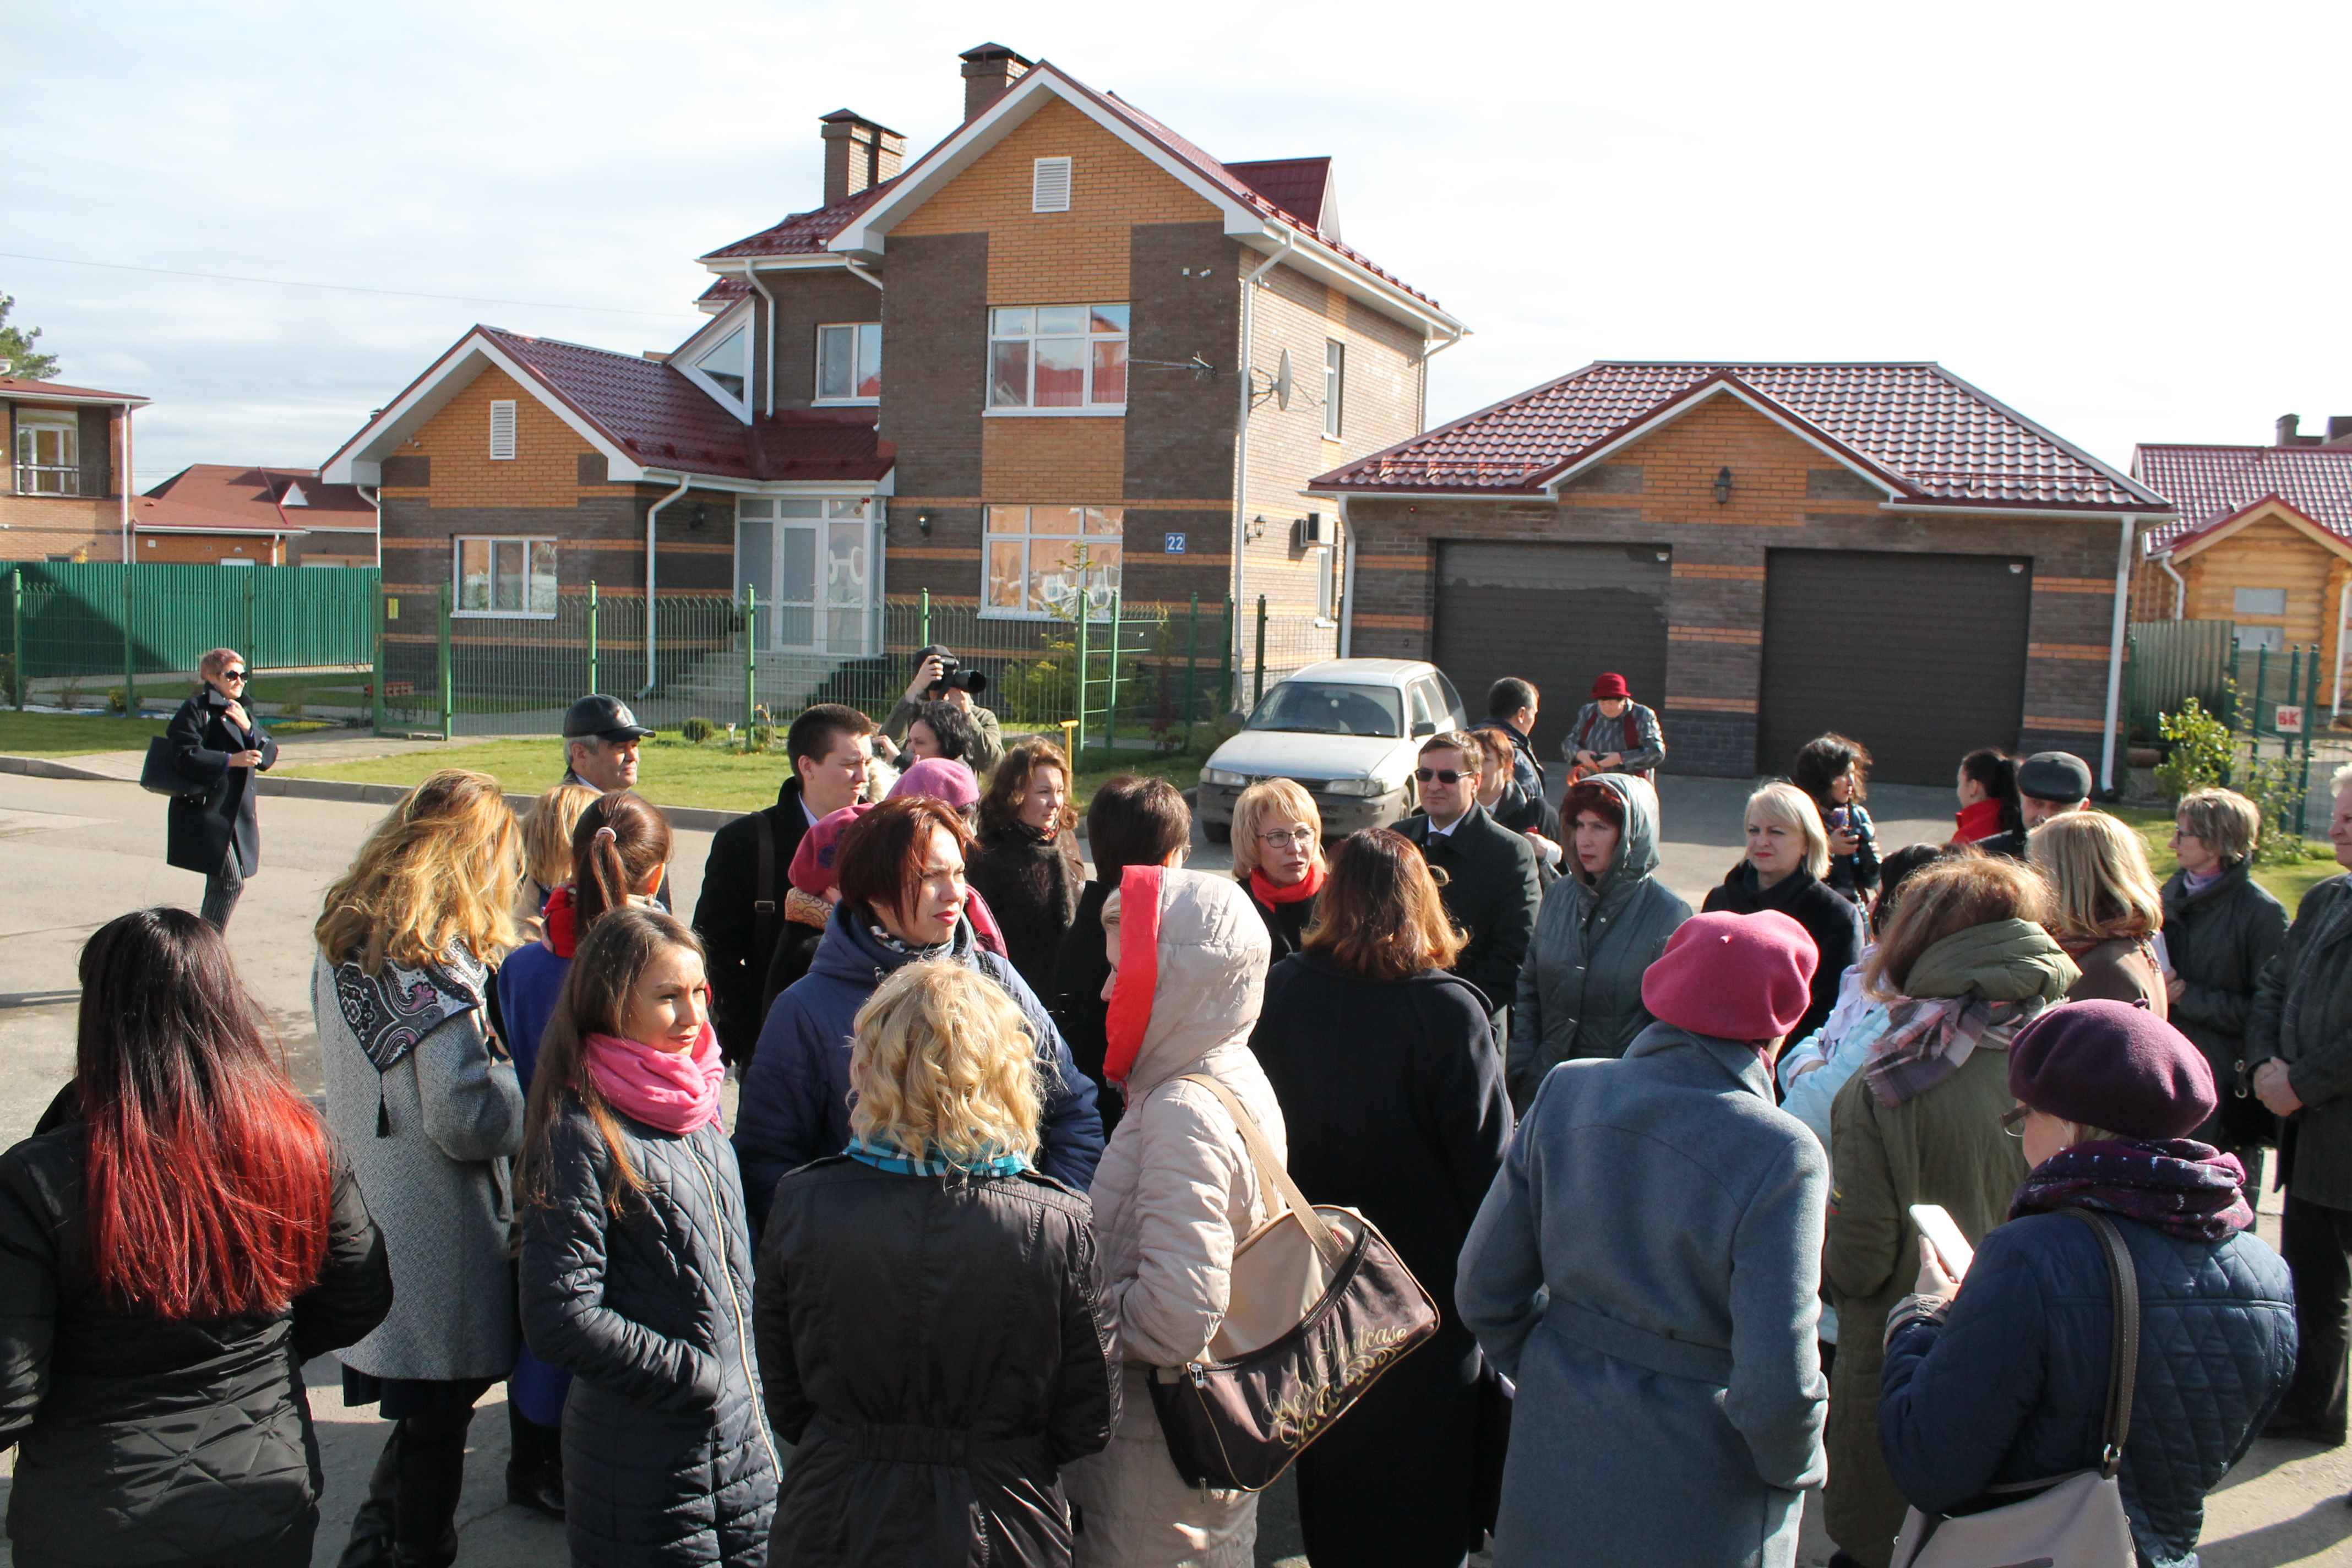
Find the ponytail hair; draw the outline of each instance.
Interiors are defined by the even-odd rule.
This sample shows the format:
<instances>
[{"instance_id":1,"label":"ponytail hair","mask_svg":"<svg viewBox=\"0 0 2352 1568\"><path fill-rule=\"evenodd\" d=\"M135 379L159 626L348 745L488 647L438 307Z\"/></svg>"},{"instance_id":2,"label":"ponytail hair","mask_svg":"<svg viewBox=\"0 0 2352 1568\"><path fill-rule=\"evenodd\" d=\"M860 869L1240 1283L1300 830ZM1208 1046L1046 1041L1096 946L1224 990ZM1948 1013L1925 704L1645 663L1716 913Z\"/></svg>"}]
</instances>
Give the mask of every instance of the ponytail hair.
<instances>
[{"instance_id":1,"label":"ponytail hair","mask_svg":"<svg viewBox=\"0 0 2352 1568\"><path fill-rule=\"evenodd\" d=\"M1996 748L1981 748L1966 754L1960 765L1961 775L1978 782L2000 806L2001 830L2023 835L2025 829L2021 797L2017 785L2018 759Z\"/></svg>"},{"instance_id":2,"label":"ponytail hair","mask_svg":"<svg viewBox=\"0 0 2352 1568\"><path fill-rule=\"evenodd\" d=\"M672 849L672 831L665 816L633 791L622 790L601 795L583 811L572 831L574 931L583 938L605 913L626 905L632 894L667 864Z\"/></svg>"}]
</instances>

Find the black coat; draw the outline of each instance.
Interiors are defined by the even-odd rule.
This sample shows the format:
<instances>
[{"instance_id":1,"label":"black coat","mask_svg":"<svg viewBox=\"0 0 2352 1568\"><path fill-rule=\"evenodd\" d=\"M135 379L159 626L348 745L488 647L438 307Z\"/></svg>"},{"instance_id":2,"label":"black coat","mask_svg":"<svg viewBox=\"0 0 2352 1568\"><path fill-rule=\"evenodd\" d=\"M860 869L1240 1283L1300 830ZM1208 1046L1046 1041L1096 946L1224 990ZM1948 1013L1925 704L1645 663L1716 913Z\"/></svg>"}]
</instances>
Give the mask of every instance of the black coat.
<instances>
[{"instance_id":1,"label":"black coat","mask_svg":"<svg viewBox=\"0 0 2352 1568\"><path fill-rule=\"evenodd\" d=\"M1448 914L1469 938L1451 973L1473 983L1486 998L1491 1012L1507 1005L1515 994L1517 977L1532 936L1541 894L1535 851L1523 836L1496 823L1484 808L1474 804L1451 834L1430 837L1430 818L1419 814L1397 823L1395 830L1421 847L1430 866L1446 872L1441 893Z\"/></svg>"},{"instance_id":2,"label":"black coat","mask_svg":"<svg viewBox=\"0 0 2352 1568\"><path fill-rule=\"evenodd\" d=\"M2251 879L2252 860L2243 858L2194 895L2186 890L2186 872L2176 872L2162 887L2165 942L2173 968L2185 984L2181 996L2169 1004L2169 1021L2206 1054L2221 1100L2217 1113L2190 1136L2232 1151L2276 1141L2275 1120L2253 1095L2243 1065L2245 1034L2262 971L2284 940L2289 920L2280 901Z\"/></svg>"},{"instance_id":3,"label":"black coat","mask_svg":"<svg viewBox=\"0 0 2352 1568\"><path fill-rule=\"evenodd\" d=\"M209 876L219 870L232 844L236 847L241 874L249 878L260 866L255 774L275 764L278 743L262 730L249 705L246 710L253 727L241 730L227 719L227 700L208 686L184 702L167 726L166 738L176 769L202 792L171 798L167 809L167 865ZM231 754L254 748L264 753L257 769L230 767Z\"/></svg>"},{"instance_id":4,"label":"black coat","mask_svg":"<svg viewBox=\"0 0 2352 1568\"><path fill-rule=\"evenodd\" d=\"M624 1217L615 1218L607 1202L618 1182L606 1144L577 1101L568 1098L546 1134L543 1199L525 1208L519 1280L522 1325L532 1352L574 1378L562 1416L567 1537L575 1565L759 1565L763 1560L780 1469L760 1408L751 1336L751 1261L744 1200L733 1150L715 1121L688 1135L668 1134L617 1115L632 1163L651 1190L623 1196Z\"/></svg>"},{"instance_id":5,"label":"black coat","mask_svg":"<svg viewBox=\"0 0 2352 1568\"><path fill-rule=\"evenodd\" d=\"M780 1182L761 1247L756 1324L767 1406L777 1434L796 1445L770 1543L771 1568L896 1568L916 1564L1040 1567L1071 1562L1072 1537L1060 1467L1106 1447L1118 1414L1121 1366L1100 1308L1101 1269L1086 1199L1042 1174L942 1176L890 1173L842 1155L806 1164Z\"/></svg>"},{"instance_id":6,"label":"black coat","mask_svg":"<svg viewBox=\"0 0 2352 1568\"><path fill-rule=\"evenodd\" d=\"M1266 927L1272 946L1269 963L1275 964L1302 949L1305 929L1313 917L1320 895L1284 904L1268 904L1258 898L1246 873L1236 878Z\"/></svg>"},{"instance_id":7,"label":"black coat","mask_svg":"<svg viewBox=\"0 0 2352 1568\"><path fill-rule=\"evenodd\" d=\"M1071 832L1046 837L1017 821L980 837L966 857L966 882L984 899L1004 938L1008 957L1016 970L1041 998L1050 993L1061 942L1072 928L1085 883L1084 862Z\"/></svg>"},{"instance_id":8,"label":"black coat","mask_svg":"<svg viewBox=\"0 0 2352 1568\"><path fill-rule=\"evenodd\" d=\"M1834 1005L1843 971L1856 963L1864 940L1859 908L1801 867L1768 890L1760 889L1754 865L1743 859L1703 901L1703 913L1725 910L1743 915L1775 909L1797 921L1813 938L1820 958L1810 985L1811 1004L1802 1020L1788 1035L1789 1041L1803 1040L1820 1027Z\"/></svg>"},{"instance_id":9,"label":"black coat","mask_svg":"<svg viewBox=\"0 0 2352 1568\"><path fill-rule=\"evenodd\" d=\"M802 799L802 782L796 774L782 785L776 805L730 822L714 834L692 924L704 942L715 1028L730 1061L744 1060L754 1049L763 1019L762 987L781 938L793 934L782 912L791 860L810 824ZM772 838L772 876L765 892L761 890L759 845L760 821L763 817ZM764 897L775 906L763 913L755 904Z\"/></svg>"},{"instance_id":10,"label":"black coat","mask_svg":"<svg viewBox=\"0 0 2352 1568\"><path fill-rule=\"evenodd\" d=\"M19 1559L168 1565L218 1560L314 1527L322 1474L299 1367L311 1357L354 1343L376 1327L392 1305L392 1279L384 1247L349 1166L336 1149L328 1250L320 1279L285 1311L226 1320L165 1321L107 1305L90 1278L84 1185L85 1132L78 1120L19 1143L0 1158L0 1446L17 1449L8 1528Z\"/></svg>"},{"instance_id":11,"label":"black coat","mask_svg":"<svg viewBox=\"0 0 2352 1568\"><path fill-rule=\"evenodd\" d=\"M1300 1458L1300 1506L1308 1554L1317 1562L1361 1564L1453 1563L1477 1545L1502 1457L1494 1426L1498 1391L1482 1384L1480 1353L1454 1306L1455 1260L1503 1157L1514 1122L1483 997L1458 978L1433 971L1394 984L1360 979L1320 953L1303 953L1274 965L1251 1044L1283 1108L1290 1173L1311 1202L1355 1207L1379 1228L1441 1310L1438 1337L1398 1365Z\"/></svg>"},{"instance_id":12,"label":"black coat","mask_svg":"<svg viewBox=\"0 0 2352 1568\"><path fill-rule=\"evenodd\" d=\"M1052 990L1044 995L1052 1016L1070 1049L1074 1063L1094 1085L1105 1144L1123 1114L1125 1098L1119 1088L1108 1082L1103 1070L1108 1053L1107 1005L1101 994L1111 972L1101 913L1113 887L1092 879L1083 887L1076 914L1059 948Z\"/></svg>"}]
</instances>

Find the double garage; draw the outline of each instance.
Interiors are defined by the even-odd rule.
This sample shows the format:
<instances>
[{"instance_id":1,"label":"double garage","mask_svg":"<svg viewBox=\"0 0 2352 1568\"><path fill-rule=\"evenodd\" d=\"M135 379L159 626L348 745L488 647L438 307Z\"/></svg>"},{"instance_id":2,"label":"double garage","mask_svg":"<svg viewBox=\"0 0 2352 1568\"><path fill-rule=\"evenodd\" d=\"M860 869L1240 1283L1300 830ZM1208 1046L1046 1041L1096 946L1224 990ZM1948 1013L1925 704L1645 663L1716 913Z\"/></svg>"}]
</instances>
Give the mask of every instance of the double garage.
<instances>
[{"instance_id":1,"label":"double garage","mask_svg":"<svg viewBox=\"0 0 2352 1568\"><path fill-rule=\"evenodd\" d=\"M1959 756L1979 745L2017 749L2030 729L2026 707L2036 565L2032 555L1767 546L1759 566L1678 558L1675 542L1560 542L1433 538L1429 654L1475 708L1491 681L1509 674L1534 680L1545 695L1535 740L1540 755L1552 757L1599 673L1622 673L1638 700L1660 710L1673 772L1780 774L1803 742L1829 730L1860 740L1875 757L1874 777L1892 783L1949 784ZM1719 552L1684 546L1684 555L1714 558ZM1376 651L1360 634L1352 651ZM1753 698L1715 695L1744 687Z\"/></svg>"}]
</instances>

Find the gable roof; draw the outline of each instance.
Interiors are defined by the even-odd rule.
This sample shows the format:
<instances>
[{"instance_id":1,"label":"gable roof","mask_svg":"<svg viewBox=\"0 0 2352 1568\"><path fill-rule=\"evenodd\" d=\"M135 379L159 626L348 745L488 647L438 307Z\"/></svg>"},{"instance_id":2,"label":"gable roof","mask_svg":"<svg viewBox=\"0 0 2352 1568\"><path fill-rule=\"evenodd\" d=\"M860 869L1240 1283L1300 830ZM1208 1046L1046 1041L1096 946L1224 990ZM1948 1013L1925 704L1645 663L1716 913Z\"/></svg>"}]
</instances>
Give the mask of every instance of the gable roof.
<instances>
[{"instance_id":1,"label":"gable roof","mask_svg":"<svg viewBox=\"0 0 2352 1568\"><path fill-rule=\"evenodd\" d=\"M722 408L674 365L631 354L478 325L331 458L320 472L325 479L373 483L375 465L490 364L503 369L606 456L611 482L630 482L654 472L752 481L873 481L890 473L895 449L877 438L872 407L785 411L745 424Z\"/></svg>"},{"instance_id":2,"label":"gable roof","mask_svg":"<svg viewBox=\"0 0 2352 1568\"><path fill-rule=\"evenodd\" d=\"M134 525L207 526L247 531L374 531L377 513L352 484L325 484L313 470L197 463L156 484L138 499L133 516Z\"/></svg>"},{"instance_id":3,"label":"gable roof","mask_svg":"<svg viewBox=\"0 0 2352 1568\"><path fill-rule=\"evenodd\" d=\"M2352 539L2352 448L2318 447L2268 447L2142 444L2134 450L2133 476L2174 501L2178 520L2152 531L2146 547L2153 554L2224 522L2259 500L2274 498L2285 502L2321 529Z\"/></svg>"},{"instance_id":4,"label":"gable roof","mask_svg":"<svg viewBox=\"0 0 2352 1568\"><path fill-rule=\"evenodd\" d=\"M2266 495L2227 515L2208 521L2188 532L2175 534L2161 551L2178 560L2194 554L2261 521L2277 521L2338 555L2352 560L2352 538L2324 526L2303 510L2277 495Z\"/></svg>"},{"instance_id":5,"label":"gable roof","mask_svg":"<svg viewBox=\"0 0 2352 1568\"><path fill-rule=\"evenodd\" d=\"M903 174L881 182L843 200L811 211L788 215L775 226L709 252L698 258L706 266L721 261L803 257L829 257L828 244L851 220L876 203L903 178Z\"/></svg>"},{"instance_id":6,"label":"gable roof","mask_svg":"<svg viewBox=\"0 0 2352 1568\"><path fill-rule=\"evenodd\" d=\"M1310 487L1322 493L1414 492L1538 496L1623 446L1716 395L1735 395L1887 491L1889 506L2162 513L2171 510L2162 498L1932 363L1788 363L1621 362L1602 361L1320 477Z\"/></svg>"},{"instance_id":7,"label":"gable roof","mask_svg":"<svg viewBox=\"0 0 2352 1568\"><path fill-rule=\"evenodd\" d=\"M1332 159L1326 156L1225 163L1224 170L1279 209L1292 223L1316 231L1327 239L1337 240L1340 236Z\"/></svg>"},{"instance_id":8,"label":"gable roof","mask_svg":"<svg viewBox=\"0 0 2352 1568\"><path fill-rule=\"evenodd\" d=\"M47 401L74 404L96 403L145 406L151 400L144 396L76 386L52 382L0 375L0 398L35 402Z\"/></svg>"}]
</instances>

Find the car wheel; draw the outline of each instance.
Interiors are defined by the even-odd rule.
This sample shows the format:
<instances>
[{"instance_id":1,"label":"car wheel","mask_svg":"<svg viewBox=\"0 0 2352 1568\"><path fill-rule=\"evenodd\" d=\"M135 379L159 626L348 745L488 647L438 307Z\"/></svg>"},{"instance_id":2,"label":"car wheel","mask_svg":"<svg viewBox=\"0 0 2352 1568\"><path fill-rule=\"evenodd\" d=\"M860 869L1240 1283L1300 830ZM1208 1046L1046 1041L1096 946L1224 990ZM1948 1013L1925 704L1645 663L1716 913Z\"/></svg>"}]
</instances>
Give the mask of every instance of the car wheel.
<instances>
[{"instance_id":1,"label":"car wheel","mask_svg":"<svg viewBox=\"0 0 2352 1568\"><path fill-rule=\"evenodd\" d=\"M1230 844L1232 837L1231 823L1204 820L1202 825L1204 836L1210 843L1219 845Z\"/></svg>"}]
</instances>

